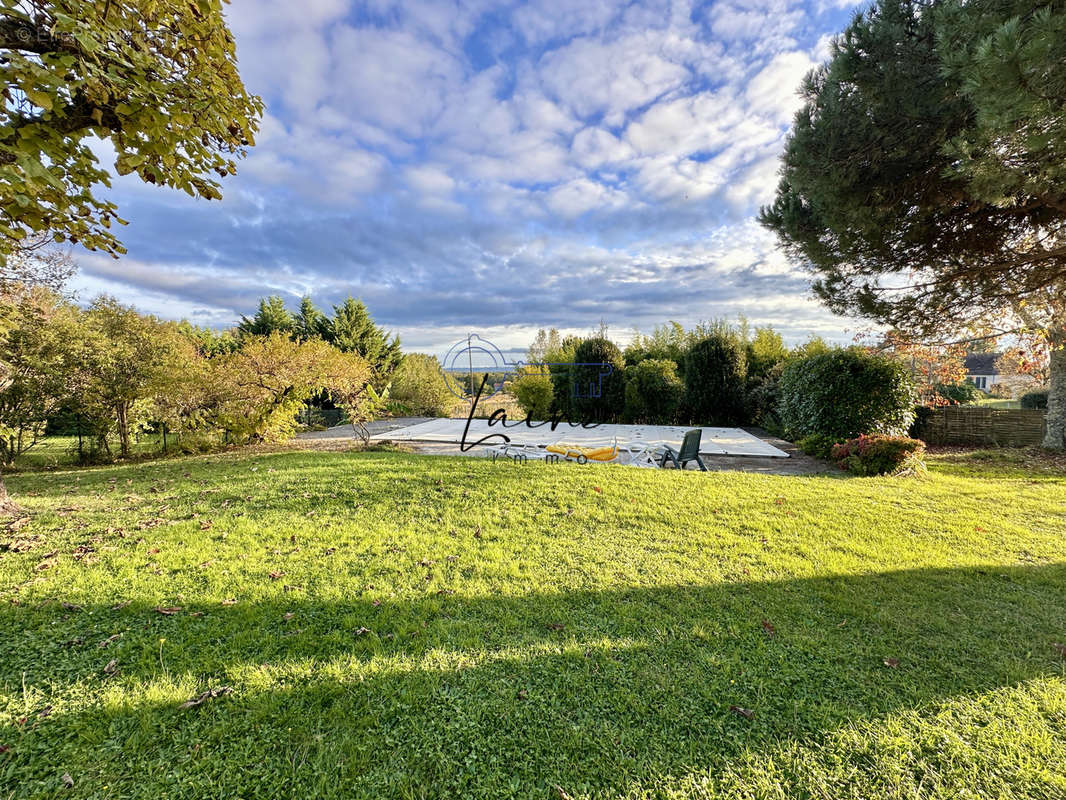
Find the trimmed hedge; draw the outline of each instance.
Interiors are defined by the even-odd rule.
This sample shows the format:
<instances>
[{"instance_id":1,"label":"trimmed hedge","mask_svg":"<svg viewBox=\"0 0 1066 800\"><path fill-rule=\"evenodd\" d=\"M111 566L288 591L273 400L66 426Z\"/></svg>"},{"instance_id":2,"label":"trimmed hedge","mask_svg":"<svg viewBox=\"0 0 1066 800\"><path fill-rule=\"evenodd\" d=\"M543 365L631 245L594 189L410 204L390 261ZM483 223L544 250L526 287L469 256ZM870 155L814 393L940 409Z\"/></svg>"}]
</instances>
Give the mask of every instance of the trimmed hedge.
<instances>
[{"instance_id":1,"label":"trimmed hedge","mask_svg":"<svg viewBox=\"0 0 1066 800\"><path fill-rule=\"evenodd\" d=\"M1027 393L1020 398L1020 404L1022 409L1039 410L1043 410L1048 408L1049 391L1045 389Z\"/></svg>"},{"instance_id":2,"label":"trimmed hedge","mask_svg":"<svg viewBox=\"0 0 1066 800\"><path fill-rule=\"evenodd\" d=\"M570 407L578 419L600 422L612 422L620 418L624 410L625 398L625 368L622 354L617 346L605 338L596 337L582 340L575 349L573 359L574 365L569 368L570 387L576 387L581 396L574 395L570 399ZM600 397L588 396L597 386L600 392ZM611 365L610 374L604 375L604 369L601 364Z\"/></svg>"},{"instance_id":3,"label":"trimmed hedge","mask_svg":"<svg viewBox=\"0 0 1066 800\"><path fill-rule=\"evenodd\" d=\"M720 334L714 334L694 344L685 355L684 379L686 388L685 402L693 424L704 425L730 425L741 424L747 421L746 392L746 359L745 350L735 338Z\"/></svg>"},{"instance_id":4,"label":"trimmed hedge","mask_svg":"<svg viewBox=\"0 0 1066 800\"><path fill-rule=\"evenodd\" d=\"M779 388L781 421L788 435L795 439L817 434L839 441L873 433L900 435L907 431L914 419L917 392L905 366L898 361L857 348L848 348L815 355L789 363L782 373Z\"/></svg>"},{"instance_id":5,"label":"trimmed hedge","mask_svg":"<svg viewBox=\"0 0 1066 800\"><path fill-rule=\"evenodd\" d=\"M832 459L843 469L860 476L890 475L895 476L925 473L924 455L926 446L922 441L906 437L881 435L861 436L833 446L831 452Z\"/></svg>"}]
</instances>

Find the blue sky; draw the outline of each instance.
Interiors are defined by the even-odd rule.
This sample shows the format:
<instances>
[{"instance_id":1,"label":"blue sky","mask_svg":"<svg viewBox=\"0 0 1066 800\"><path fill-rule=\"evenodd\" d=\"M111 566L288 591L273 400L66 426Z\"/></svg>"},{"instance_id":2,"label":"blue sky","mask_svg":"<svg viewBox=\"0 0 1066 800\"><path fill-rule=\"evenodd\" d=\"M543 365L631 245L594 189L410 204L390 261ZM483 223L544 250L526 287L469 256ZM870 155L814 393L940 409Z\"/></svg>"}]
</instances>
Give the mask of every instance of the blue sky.
<instances>
[{"instance_id":1,"label":"blue sky","mask_svg":"<svg viewBox=\"0 0 1066 800\"><path fill-rule=\"evenodd\" d=\"M826 55L829 38L846 24L856 4L831 0L723 0L711 3L663 2L375 0L237 0L227 11L245 81L268 105L257 146L223 185L224 201L209 203L123 178L110 193L131 225L120 232L130 252L121 261L79 252L81 297L105 291L152 313L218 326L231 325L264 294L281 294L294 303L306 292L324 307L350 294L364 299L379 322L401 334L407 349L438 350L476 330L504 347L524 346L539 326L584 334L604 319L618 339L671 318L687 324L744 313L753 323L772 324L794 341L816 333L839 339L850 322L833 317L808 297L806 276L787 262L753 218L774 191L779 156L803 75Z\"/></svg>"}]
</instances>

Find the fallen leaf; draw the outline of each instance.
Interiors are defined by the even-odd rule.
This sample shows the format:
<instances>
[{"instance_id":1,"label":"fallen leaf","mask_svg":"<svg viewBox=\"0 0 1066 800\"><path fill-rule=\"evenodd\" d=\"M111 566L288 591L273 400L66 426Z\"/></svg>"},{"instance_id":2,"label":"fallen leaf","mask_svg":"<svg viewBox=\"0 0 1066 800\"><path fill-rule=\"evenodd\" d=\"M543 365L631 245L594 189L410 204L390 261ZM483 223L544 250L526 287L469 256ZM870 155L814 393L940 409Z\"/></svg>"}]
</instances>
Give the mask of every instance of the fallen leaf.
<instances>
[{"instance_id":1,"label":"fallen leaf","mask_svg":"<svg viewBox=\"0 0 1066 800\"><path fill-rule=\"evenodd\" d=\"M82 606L68 602L62 602L61 604L64 609L70 611L78 611L82 610Z\"/></svg>"},{"instance_id":2,"label":"fallen leaf","mask_svg":"<svg viewBox=\"0 0 1066 800\"><path fill-rule=\"evenodd\" d=\"M295 613L293 612L288 612L283 615L283 619L286 621L289 621L295 617Z\"/></svg>"},{"instance_id":3,"label":"fallen leaf","mask_svg":"<svg viewBox=\"0 0 1066 800\"><path fill-rule=\"evenodd\" d=\"M891 657L883 659L884 665L890 668L898 668L900 664L899 660L896 658Z\"/></svg>"},{"instance_id":4,"label":"fallen leaf","mask_svg":"<svg viewBox=\"0 0 1066 800\"><path fill-rule=\"evenodd\" d=\"M368 628L364 627L360 627L354 632L356 636L361 636L367 634L371 632Z\"/></svg>"},{"instance_id":5,"label":"fallen leaf","mask_svg":"<svg viewBox=\"0 0 1066 800\"><path fill-rule=\"evenodd\" d=\"M69 773L65 773L61 776L61 780L67 788L74 788L74 781Z\"/></svg>"},{"instance_id":6,"label":"fallen leaf","mask_svg":"<svg viewBox=\"0 0 1066 800\"><path fill-rule=\"evenodd\" d=\"M774 636L776 631L774 625L764 618L761 623L763 628L770 636Z\"/></svg>"},{"instance_id":7,"label":"fallen leaf","mask_svg":"<svg viewBox=\"0 0 1066 800\"><path fill-rule=\"evenodd\" d=\"M103 669L103 672L109 675L113 675L117 672L118 668L118 663L116 659L112 659L107 663Z\"/></svg>"},{"instance_id":8,"label":"fallen leaf","mask_svg":"<svg viewBox=\"0 0 1066 800\"><path fill-rule=\"evenodd\" d=\"M196 707L202 704L208 700L224 695L233 693L232 687L227 686L223 686L215 689L210 689L191 699L183 703L178 708L185 709Z\"/></svg>"},{"instance_id":9,"label":"fallen leaf","mask_svg":"<svg viewBox=\"0 0 1066 800\"><path fill-rule=\"evenodd\" d=\"M1066 645L1059 643L1053 643L1053 647L1066 659Z\"/></svg>"},{"instance_id":10,"label":"fallen leaf","mask_svg":"<svg viewBox=\"0 0 1066 800\"><path fill-rule=\"evenodd\" d=\"M527 699L528 695L528 691L525 689L520 689L515 696L519 699Z\"/></svg>"},{"instance_id":11,"label":"fallen leaf","mask_svg":"<svg viewBox=\"0 0 1066 800\"><path fill-rule=\"evenodd\" d=\"M286 574L284 571L274 571L269 573L269 577L274 580L280 579L282 577Z\"/></svg>"},{"instance_id":12,"label":"fallen leaf","mask_svg":"<svg viewBox=\"0 0 1066 800\"><path fill-rule=\"evenodd\" d=\"M592 489L597 493L602 494L602 488L598 486L596 486Z\"/></svg>"},{"instance_id":13,"label":"fallen leaf","mask_svg":"<svg viewBox=\"0 0 1066 800\"><path fill-rule=\"evenodd\" d=\"M563 789L559 785L555 785L554 788L560 800L573 800L572 796L570 795Z\"/></svg>"},{"instance_id":14,"label":"fallen leaf","mask_svg":"<svg viewBox=\"0 0 1066 800\"><path fill-rule=\"evenodd\" d=\"M234 606L238 601L234 597L230 599L225 599L221 601L220 605L225 606Z\"/></svg>"},{"instance_id":15,"label":"fallen leaf","mask_svg":"<svg viewBox=\"0 0 1066 800\"><path fill-rule=\"evenodd\" d=\"M754 710L744 708L734 705L730 705L728 710L749 720L754 717Z\"/></svg>"},{"instance_id":16,"label":"fallen leaf","mask_svg":"<svg viewBox=\"0 0 1066 800\"><path fill-rule=\"evenodd\" d=\"M565 628L565 624L560 622L554 622L552 623L548 623L547 627L551 630L556 631L561 631Z\"/></svg>"},{"instance_id":17,"label":"fallen leaf","mask_svg":"<svg viewBox=\"0 0 1066 800\"><path fill-rule=\"evenodd\" d=\"M23 527L30 522L31 517L27 516L10 521L6 526L8 531L16 531Z\"/></svg>"},{"instance_id":18,"label":"fallen leaf","mask_svg":"<svg viewBox=\"0 0 1066 800\"><path fill-rule=\"evenodd\" d=\"M201 522L200 529L204 531L211 529L214 523L210 520L206 520Z\"/></svg>"},{"instance_id":19,"label":"fallen leaf","mask_svg":"<svg viewBox=\"0 0 1066 800\"><path fill-rule=\"evenodd\" d=\"M98 643L98 648L106 648L112 643L122 637L122 633L117 633L103 640Z\"/></svg>"},{"instance_id":20,"label":"fallen leaf","mask_svg":"<svg viewBox=\"0 0 1066 800\"><path fill-rule=\"evenodd\" d=\"M115 604L111 606L111 610L116 611L114 610L119 610L126 607L130 605L132 601L126 600L127 601L122 601Z\"/></svg>"},{"instance_id":21,"label":"fallen leaf","mask_svg":"<svg viewBox=\"0 0 1066 800\"><path fill-rule=\"evenodd\" d=\"M160 552L159 548L157 547L152 547L154 548L149 548L147 551L148 554L156 554Z\"/></svg>"},{"instance_id":22,"label":"fallen leaf","mask_svg":"<svg viewBox=\"0 0 1066 800\"><path fill-rule=\"evenodd\" d=\"M165 615L174 615L178 613L182 610L181 607L172 606L170 607L155 607L155 611L160 614Z\"/></svg>"},{"instance_id":23,"label":"fallen leaf","mask_svg":"<svg viewBox=\"0 0 1066 800\"><path fill-rule=\"evenodd\" d=\"M845 619L836 625L837 628L841 628L845 626L847 622L847 620Z\"/></svg>"},{"instance_id":24,"label":"fallen leaf","mask_svg":"<svg viewBox=\"0 0 1066 800\"><path fill-rule=\"evenodd\" d=\"M38 713L38 717L46 717L50 716L54 706L49 705L45 705Z\"/></svg>"}]
</instances>

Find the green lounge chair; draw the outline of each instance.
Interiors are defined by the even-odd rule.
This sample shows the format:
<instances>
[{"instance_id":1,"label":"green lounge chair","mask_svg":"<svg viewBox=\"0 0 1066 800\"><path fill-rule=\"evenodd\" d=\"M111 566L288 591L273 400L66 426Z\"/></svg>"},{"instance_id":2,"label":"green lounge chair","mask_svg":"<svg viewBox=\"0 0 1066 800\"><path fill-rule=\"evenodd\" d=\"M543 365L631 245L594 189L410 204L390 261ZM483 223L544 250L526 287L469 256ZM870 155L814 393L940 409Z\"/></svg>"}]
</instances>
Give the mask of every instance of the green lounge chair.
<instances>
[{"instance_id":1,"label":"green lounge chair","mask_svg":"<svg viewBox=\"0 0 1066 800\"><path fill-rule=\"evenodd\" d=\"M687 463L694 460L699 466L702 471L708 471L699 454L702 433L702 429L694 429L686 432L679 452L666 444L659 467L665 468L669 459L677 469L684 469Z\"/></svg>"}]
</instances>

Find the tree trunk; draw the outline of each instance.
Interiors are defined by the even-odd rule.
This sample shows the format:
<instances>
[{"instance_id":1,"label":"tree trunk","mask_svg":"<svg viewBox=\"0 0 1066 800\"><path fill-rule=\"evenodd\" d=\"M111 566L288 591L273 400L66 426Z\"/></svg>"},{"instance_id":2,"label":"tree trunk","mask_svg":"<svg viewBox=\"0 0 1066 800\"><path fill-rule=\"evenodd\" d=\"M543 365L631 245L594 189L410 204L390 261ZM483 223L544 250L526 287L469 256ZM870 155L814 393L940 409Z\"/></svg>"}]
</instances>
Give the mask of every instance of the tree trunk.
<instances>
[{"instance_id":1,"label":"tree trunk","mask_svg":"<svg viewBox=\"0 0 1066 800\"><path fill-rule=\"evenodd\" d=\"M21 509L10 497L7 491L6 486L3 480L2 474L0 474L0 516L12 516L21 513Z\"/></svg>"},{"instance_id":2,"label":"tree trunk","mask_svg":"<svg viewBox=\"0 0 1066 800\"><path fill-rule=\"evenodd\" d=\"M1050 353L1049 388L1047 418L1047 431L1043 447L1061 450L1066 449L1066 328L1058 328L1049 335Z\"/></svg>"},{"instance_id":3,"label":"tree trunk","mask_svg":"<svg viewBox=\"0 0 1066 800\"><path fill-rule=\"evenodd\" d=\"M120 456L124 458L129 456L130 450L130 442L128 420L128 412L126 404L119 404L117 411L117 424L120 441Z\"/></svg>"}]
</instances>

